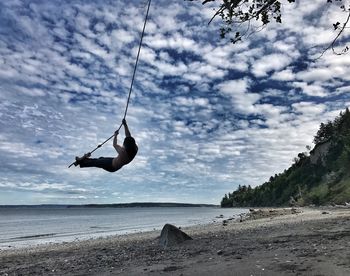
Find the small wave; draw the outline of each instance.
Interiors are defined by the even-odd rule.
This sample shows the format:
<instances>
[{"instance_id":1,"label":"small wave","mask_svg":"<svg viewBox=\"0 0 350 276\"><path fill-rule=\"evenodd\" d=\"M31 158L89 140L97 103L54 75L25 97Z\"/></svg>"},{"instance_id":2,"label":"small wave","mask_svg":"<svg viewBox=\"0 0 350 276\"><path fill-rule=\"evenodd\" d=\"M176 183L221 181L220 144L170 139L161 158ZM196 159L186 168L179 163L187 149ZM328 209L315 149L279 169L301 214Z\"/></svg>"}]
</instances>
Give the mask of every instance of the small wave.
<instances>
[{"instance_id":1,"label":"small wave","mask_svg":"<svg viewBox=\"0 0 350 276\"><path fill-rule=\"evenodd\" d=\"M109 229L112 227L102 226L91 226L90 229Z\"/></svg>"},{"instance_id":2,"label":"small wave","mask_svg":"<svg viewBox=\"0 0 350 276\"><path fill-rule=\"evenodd\" d=\"M17 239L27 239L36 238L47 237L51 237L56 235L56 233L50 233L46 234L42 234L34 235L23 236L12 238L11 238L12 240Z\"/></svg>"}]
</instances>

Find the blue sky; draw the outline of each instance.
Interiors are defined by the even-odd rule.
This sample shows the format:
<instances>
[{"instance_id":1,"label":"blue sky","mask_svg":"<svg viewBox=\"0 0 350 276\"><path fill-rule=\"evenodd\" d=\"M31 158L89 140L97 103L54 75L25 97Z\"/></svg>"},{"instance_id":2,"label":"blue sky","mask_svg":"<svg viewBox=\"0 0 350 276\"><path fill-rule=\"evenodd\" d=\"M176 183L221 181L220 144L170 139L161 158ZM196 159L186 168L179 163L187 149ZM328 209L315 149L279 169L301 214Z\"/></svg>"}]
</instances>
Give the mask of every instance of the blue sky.
<instances>
[{"instance_id":1,"label":"blue sky","mask_svg":"<svg viewBox=\"0 0 350 276\"><path fill-rule=\"evenodd\" d=\"M192 2L156 0L152 4L127 118L131 131L139 146L139 152L134 161L115 174L96 169L66 168L77 156L89 151L112 134L122 121L146 7L146 1L79 1L53 0L49 1L3 0L0 4L0 159L0 204L93 203L111 203L145 201L219 203L224 194L235 189L239 184L257 186L290 166L294 157L311 143L320 123L333 118L350 105L350 78L348 72L350 56L335 56L329 51L320 59L312 61L335 36L331 24L344 17L337 9L329 9L323 0L285 5L283 9L283 25L273 24L235 45L219 38L220 20L215 20L208 26L213 11L211 7ZM113 144L109 143L95 153L94 157L115 155ZM348 32L343 37L343 42L349 41Z\"/></svg>"}]
</instances>

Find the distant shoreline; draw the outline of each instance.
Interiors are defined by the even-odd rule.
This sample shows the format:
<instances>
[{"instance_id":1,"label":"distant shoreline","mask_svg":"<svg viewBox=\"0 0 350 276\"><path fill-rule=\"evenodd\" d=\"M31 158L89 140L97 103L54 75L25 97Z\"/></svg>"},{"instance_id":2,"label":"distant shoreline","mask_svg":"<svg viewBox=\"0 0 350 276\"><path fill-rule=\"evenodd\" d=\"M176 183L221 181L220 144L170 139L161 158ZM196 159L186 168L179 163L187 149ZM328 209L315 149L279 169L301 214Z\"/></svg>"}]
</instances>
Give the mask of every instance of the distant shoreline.
<instances>
[{"instance_id":1,"label":"distant shoreline","mask_svg":"<svg viewBox=\"0 0 350 276\"><path fill-rule=\"evenodd\" d=\"M197 207L216 207L221 208L220 205L208 204L199 204L183 203L161 202L135 202L131 203L124 203L102 204L83 204L79 205L71 204L49 204L27 205L0 205L0 208L119 208L142 207Z\"/></svg>"}]
</instances>

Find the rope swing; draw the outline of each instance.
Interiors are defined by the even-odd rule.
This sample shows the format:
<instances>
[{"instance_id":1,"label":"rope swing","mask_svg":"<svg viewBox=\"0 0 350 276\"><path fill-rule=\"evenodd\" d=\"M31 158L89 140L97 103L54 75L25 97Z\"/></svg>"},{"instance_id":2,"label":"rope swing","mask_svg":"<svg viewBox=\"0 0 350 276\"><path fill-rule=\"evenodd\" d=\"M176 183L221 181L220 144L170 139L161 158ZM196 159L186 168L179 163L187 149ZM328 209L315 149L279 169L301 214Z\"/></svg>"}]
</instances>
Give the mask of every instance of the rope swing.
<instances>
[{"instance_id":1,"label":"rope swing","mask_svg":"<svg viewBox=\"0 0 350 276\"><path fill-rule=\"evenodd\" d=\"M149 11L151 3L151 0L149 0L148 3L146 15L144 21L144 23L139 44L138 51L134 67L132 78L129 90L126 106L123 118L124 120L126 117L129 105L130 99L131 94L136 73L138 63L144 35L145 31L146 24L148 19ZM101 147L116 135L114 134L113 134L102 143L100 144L94 149L90 152L89 153L91 154ZM123 124L121 123L118 129L116 130L118 131L120 130ZM75 162L71 163L68 168L70 168Z\"/></svg>"}]
</instances>

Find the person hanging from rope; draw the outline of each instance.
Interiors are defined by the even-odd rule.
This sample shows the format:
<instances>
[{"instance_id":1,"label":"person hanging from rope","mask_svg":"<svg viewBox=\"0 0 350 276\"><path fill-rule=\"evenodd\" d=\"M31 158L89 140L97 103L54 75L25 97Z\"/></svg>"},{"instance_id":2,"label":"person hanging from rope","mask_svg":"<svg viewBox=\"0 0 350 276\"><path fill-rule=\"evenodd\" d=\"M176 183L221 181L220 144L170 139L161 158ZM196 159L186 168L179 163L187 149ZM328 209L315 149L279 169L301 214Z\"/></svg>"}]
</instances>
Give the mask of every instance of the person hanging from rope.
<instances>
[{"instance_id":1,"label":"person hanging from rope","mask_svg":"<svg viewBox=\"0 0 350 276\"><path fill-rule=\"evenodd\" d=\"M147 10L144 22L137 54L132 77L127 101L122 124L114 134L112 135L101 144L96 147L95 149L81 157L76 157L76 161L70 164L68 168L72 167L73 165L83 167L97 167L111 172L115 172L125 165L131 162L137 153L138 149L134 139L131 135L125 120L127 113L134 81L136 73L138 63L147 21L151 3L151 0L148 0ZM90 158L91 154L106 143L114 137L114 147L118 153L118 156L115 158L109 158L101 157L97 159ZM117 145L117 136L122 125L124 125L126 139L124 141L123 146Z\"/></svg>"},{"instance_id":2,"label":"person hanging from rope","mask_svg":"<svg viewBox=\"0 0 350 276\"><path fill-rule=\"evenodd\" d=\"M89 152L82 157L76 157L76 161L74 164L75 166L80 165L80 168L93 167L101 168L109 172L114 172L120 169L125 165L129 163L133 160L136 155L138 151L138 147L136 143L134 138L132 137L125 119L123 119L122 123L124 127L125 134L125 138L122 146L117 143L117 137L119 133L119 130L116 131L114 135L113 146L117 152L118 156L114 158L110 157L90 158L91 154Z\"/></svg>"}]
</instances>

